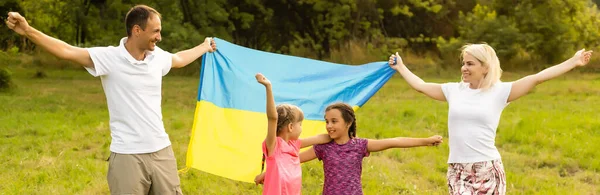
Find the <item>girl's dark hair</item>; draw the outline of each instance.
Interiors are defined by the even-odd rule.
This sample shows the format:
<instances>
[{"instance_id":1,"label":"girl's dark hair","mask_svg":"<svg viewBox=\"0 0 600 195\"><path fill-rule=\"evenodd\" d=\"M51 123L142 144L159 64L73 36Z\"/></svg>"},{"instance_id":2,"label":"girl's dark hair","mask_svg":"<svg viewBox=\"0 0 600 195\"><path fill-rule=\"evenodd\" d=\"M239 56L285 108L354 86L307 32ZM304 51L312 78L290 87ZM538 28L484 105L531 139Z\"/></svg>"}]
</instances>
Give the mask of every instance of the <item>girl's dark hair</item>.
<instances>
[{"instance_id":1,"label":"girl's dark hair","mask_svg":"<svg viewBox=\"0 0 600 195\"><path fill-rule=\"evenodd\" d=\"M333 103L326 108L326 112L333 109L336 109L340 111L342 115L343 120L347 123L351 123L351 126L349 127L348 134L351 139L356 137L356 129L357 127L355 114L353 108L349 105L345 103Z\"/></svg>"}]
</instances>

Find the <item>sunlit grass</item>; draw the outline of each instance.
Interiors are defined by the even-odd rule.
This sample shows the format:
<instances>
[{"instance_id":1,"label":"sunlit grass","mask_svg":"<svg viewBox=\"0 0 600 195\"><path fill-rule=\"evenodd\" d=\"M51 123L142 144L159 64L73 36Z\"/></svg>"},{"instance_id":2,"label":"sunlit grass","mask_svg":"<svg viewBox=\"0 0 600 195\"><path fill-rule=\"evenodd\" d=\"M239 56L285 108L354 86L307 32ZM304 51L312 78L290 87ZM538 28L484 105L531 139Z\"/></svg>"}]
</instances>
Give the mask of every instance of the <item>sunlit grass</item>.
<instances>
[{"instance_id":1,"label":"sunlit grass","mask_svg":"<svg viewBox=\"0 0 600 195\"><path fill-rule=\"evenodd\" d=\"M12 69L16 89L0 94L0 163L0 194L108 194L106 176L110 137L106 101L99 79L91 77L84 70L46 70L47 78L32 79L35 69ZM600 194L600 114L600 75L573 73L545 83L537 87L533 93L509 105L503 113L496 142L504 161L508 183L507 190L509 194ZM446 179L448 149L447 142L447 104L430 99L412 89L397 75L358 111L358 136L367 138L410 137L424 137L439 134L445 137L445 143L438 147L428 147L390 150L373 154L364 160L362 180L365 194L447 194ZM167 76L163 84L163 111L165 126L172 142L179 168L185 168L185 158L192 124L197 92L198 78ZM261 194L261 186L234 181L192 169L180 175L184 194ZM323 182L322 164L316 160L303 165L303 194L320 194ZM436 82L456 81L452 76L442 78L425 76L424 80ZM512 81L524 74L507 74L503 80Z\"/></svg>"}]
</instances>

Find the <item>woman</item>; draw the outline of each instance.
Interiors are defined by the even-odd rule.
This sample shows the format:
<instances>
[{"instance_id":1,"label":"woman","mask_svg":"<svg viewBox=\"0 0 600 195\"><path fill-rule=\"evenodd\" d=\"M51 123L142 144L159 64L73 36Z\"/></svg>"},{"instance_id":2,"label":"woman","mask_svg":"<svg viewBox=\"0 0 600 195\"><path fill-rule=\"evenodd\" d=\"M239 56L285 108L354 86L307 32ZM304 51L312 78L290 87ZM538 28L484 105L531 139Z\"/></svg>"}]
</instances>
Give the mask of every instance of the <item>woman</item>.
<instances>
[{"instance_id":1,"label":"woman","mask_svg":"<svg viewBox=\"0 0 600 195\"><path fill-rule=\"evenodd\" d=\"M561 75L578 66L585 66L589 61L593 51L580 50L571 58L559 64L546 69L536 74L530 75L513 82L500 82L502 72L498 58L493 48L486 44L468 44L463 47L461 55L462 65L461 69L462 75L462 81L457 83L448 83L442 84L426 82L411 72L403 63L398 53L389 57L390 67L399 72L412 88L436 100L447 101L449 105L448 119L449 141L450 150L448 163L449 165L447 174L448 184L450 194L506 194L506 178L500 155L495 145L495 137L501 114L505 106L530 92L536 85Z\"/></svg>"}]
</instances>

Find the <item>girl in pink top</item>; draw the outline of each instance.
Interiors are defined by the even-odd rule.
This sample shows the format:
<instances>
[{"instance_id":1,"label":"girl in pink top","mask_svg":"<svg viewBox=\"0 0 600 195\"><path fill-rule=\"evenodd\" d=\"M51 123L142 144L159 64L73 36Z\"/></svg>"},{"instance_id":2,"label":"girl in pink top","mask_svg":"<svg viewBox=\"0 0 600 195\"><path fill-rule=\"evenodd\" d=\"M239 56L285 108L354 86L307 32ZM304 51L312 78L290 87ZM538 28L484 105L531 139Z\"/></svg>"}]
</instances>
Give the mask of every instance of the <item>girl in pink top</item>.
<instances>
[{"instance_id":1,"label":"girl in pink top","mask_svg":"<svg viewBox=\"0 0 600 195\"><path fill-rule=\"evenodd\" d=\"M276 107L273 95L270 81L259 72L255 77L259 83L265 86L267 99L266 110L268 121L268 132L263 145L263 159L266 159L267 168L264 179L263 195L297 195L301 194L301 176L302 174L300 165L299 152L300 148L318 144L326 143L332 140L326 134L302 139L298 139L302 130L303 112L299 107L287 104L283 104Z\"/></svg>"}]
</instances>

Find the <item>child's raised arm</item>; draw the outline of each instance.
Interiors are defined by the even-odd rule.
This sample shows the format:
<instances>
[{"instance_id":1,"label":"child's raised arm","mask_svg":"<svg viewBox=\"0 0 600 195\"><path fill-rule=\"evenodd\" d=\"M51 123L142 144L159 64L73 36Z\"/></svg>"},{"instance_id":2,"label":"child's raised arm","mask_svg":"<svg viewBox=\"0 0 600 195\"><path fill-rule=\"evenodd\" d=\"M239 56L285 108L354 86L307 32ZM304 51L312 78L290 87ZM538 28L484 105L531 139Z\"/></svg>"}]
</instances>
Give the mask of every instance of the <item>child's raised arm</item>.
<instances>
[{"instance_id":1,"label":"child's raised arm","mask_svg":"<svg viewBox=\"0 0 600 195\"><path fill-rule=\"evenodd\" d=\"M277 124L278 116L275 105L274 97L272 91L271 82L264 76L260 72L255 75L257 82L265 86L266 90L266 97L267 101L266 106L266 111L268 122L268 132L265 140L268 153L267 156L271 156L272 153L276 145L276 140Z\"/></svg>"},{"instance_id":2,"label":"child's raised arm","mask_svg":"<svg viewBox=\"0 0 600 195\"><path fill-rule=\"evenodd\" d=\"M413 138L403 137L391 138L379 140L375 140L369 139L367 145L367 150L370 152L376 152L384 150L391 148L406 148L424 146L432 146L439 145L442 141L442 136L437 135L426 138Z\"/></svg>"},{"instance_id":3,"label":"child's raised arm","mask_svg":"<svg viewBox=\"0 0 600 195\"><path fill-rule=\"evenodd\" d=\"M315 136L314 136L302 139L301 140L301 148L303 148L317 144L323 144L328 143L332 140L329 136L328 134L323 134Z\"/></svg>"}]
</instances>

